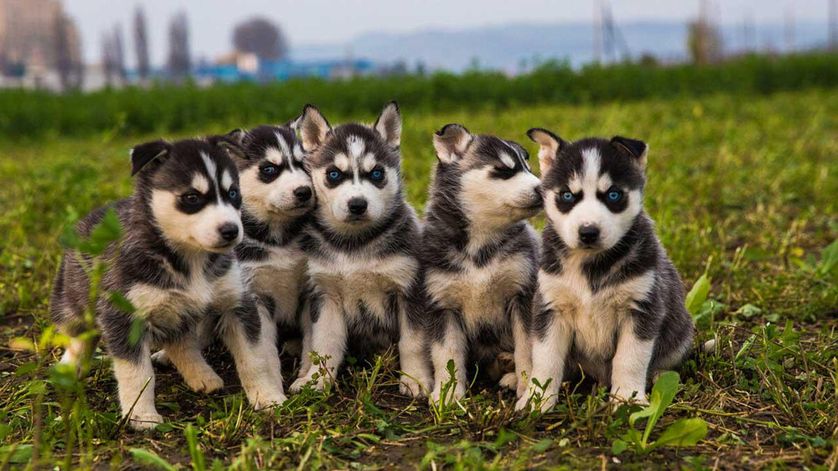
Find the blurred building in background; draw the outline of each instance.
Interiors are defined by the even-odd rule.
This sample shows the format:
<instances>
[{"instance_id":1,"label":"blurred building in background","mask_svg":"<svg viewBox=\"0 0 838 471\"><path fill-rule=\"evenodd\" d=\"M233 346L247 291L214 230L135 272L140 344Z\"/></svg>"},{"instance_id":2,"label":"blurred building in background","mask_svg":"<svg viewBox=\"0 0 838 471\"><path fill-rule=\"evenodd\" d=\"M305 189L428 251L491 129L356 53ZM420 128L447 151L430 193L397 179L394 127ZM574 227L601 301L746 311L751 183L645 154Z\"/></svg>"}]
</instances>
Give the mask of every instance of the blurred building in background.
<instances>
[{"instance_id":1,"label":"blurred building in background","mask_svg":"<svg viewBox=\"0 0 838 471\"><path fill-rule=\"evenodd\" d=\"M44 88L61 89L80 85L82 74L81 37L75 22L65 14L60 0L0 0L0 84Z\"/></svg>"},{"instance_id":2,"label":"blurred building in background","mask_svg":"<svg viewBox=\"0 0 838 471\"><path fill-rule=\"evenodd\" d=\"M132 16L118 18L99 31L80 31L75 21L67 15L63 0L0 0L0 87L22 87L65 91L152 85L157 82L183 83L192 82L202 86L242 81L265 82L311 77L328 80L370 75L403 75L442 71L461 73L476 69L500 71L509 75L525 74L556 62L576 68L593 63L635 62L649 66L666 66L677 63L711 64L750 54L787 54L799 51L838 48L838 0L826 0L825 20L798 22L790 2L781 23L757 23L751 13L741 18L721 18L718 0L690 0L700 7L696 18L622 21L612 13L610 0L594 0L591 20L488 24L449 30L435 28L400 31L372 31L334 43L294 44L273 16L266 12L230 25L229 52L210 59L199 51L202 41L185 8L167 18L153 15L147 20L141 0L112 2L125 7L137 2ZM153 44L166 46L158 52L158 64L152 63L150 49ZM82 58L82 33L87 41L88 63ZM90 58L91 45L99 46L100 58ZM182 6L199 4L201 0L182 1ZM166 37L152 38L152 30Z\"/></svg>"}]
</instances>

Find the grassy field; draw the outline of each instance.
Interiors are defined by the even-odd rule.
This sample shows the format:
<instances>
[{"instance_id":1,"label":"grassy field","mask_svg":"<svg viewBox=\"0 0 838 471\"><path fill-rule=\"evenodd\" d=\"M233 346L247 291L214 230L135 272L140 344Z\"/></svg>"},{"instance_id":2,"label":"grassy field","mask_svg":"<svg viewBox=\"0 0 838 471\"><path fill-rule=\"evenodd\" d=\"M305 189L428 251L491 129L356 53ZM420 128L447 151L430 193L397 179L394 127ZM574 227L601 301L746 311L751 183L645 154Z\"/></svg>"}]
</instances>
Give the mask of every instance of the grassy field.
<instances>
[{"instance_id":1,"label":"grassy field","mask_svg":"<svg viewBox=\"0 0 838 471\"><path fill-rule=\"evenodd\" d=\"M647 207L656 221L663 241L688 287L701 281L693 305L701 342L717 337L715 352L695 355L680 369L682 387L650 436L655 439L666 426L683 417L706 420L709 434L694 447L630 448L616 456L611 446L627 432L626 406L613 413L602 401L604 394L588 385L566 385L560 403L550 414L514 415L512 394L478 383L462 403L440 410L399 396L392 353L377 358L374 365L354 365L330 393L296 395L270 417L248 409L229 358L223 351L210 355L228 385L223 392L208 396L191 393L172 369L158 369L157 403L168 422L147 435L120 429L116 393L108 359L97 353L91 375L77 384L50 369L60 353L49 340L48 293L61 251L58 239L64 227L92 208L131 192L127 152L131 145L156 136L125 136L118 128L85 137L22 142L0 141L0 443L0 467L134 467L138 465L200 469L270 467L407 467L498 468L540 466L597 467L611 466L708 468L801 467L835 469L838 458L838 243L838 159L838 92L812 89L760 97L718 94L701 97L583 105L513 107L495 112L418 113L404 106L403 160L410 202L421 209L433 161L431 133L447 122L462 122L473 131L519 140L535 154L535 148L523 134L531 126L549 127L568 140L587 136L620 134L646 140L650 143ZM191 135L225 131L230 122L185 131ZM375 116L330 116L330 103L320 105L333 124L347 118L371 119ZM296 366L285 360L288 379ZM271 116L277 123L292 116Z\"/></svg>"}]
</instances>

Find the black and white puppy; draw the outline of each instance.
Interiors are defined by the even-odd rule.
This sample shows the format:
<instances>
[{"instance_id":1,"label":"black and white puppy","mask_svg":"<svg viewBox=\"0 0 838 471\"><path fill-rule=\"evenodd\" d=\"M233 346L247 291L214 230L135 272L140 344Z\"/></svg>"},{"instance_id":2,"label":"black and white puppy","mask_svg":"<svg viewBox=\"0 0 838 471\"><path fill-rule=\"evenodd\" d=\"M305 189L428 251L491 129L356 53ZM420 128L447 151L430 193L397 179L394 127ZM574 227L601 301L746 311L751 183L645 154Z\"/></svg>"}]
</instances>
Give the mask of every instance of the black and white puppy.
<instances>
[{"instance_id":1,"label":"black and white puppy","mask_svg":"<svg viewBox=\"0 0 838 471\"><path fill-rule=\"evenodd\" d=\"M562 380L580 369L587 375L610 387L613 399L634 399L644 402L647 383L655 373L677 366L690 349L694 333L692 321L685 308L683 284L656 235L654 224L642 208L648 145L641 141L620 137L610 139L588 138L569 144L545 129L531 129L527 134L538 144L545 204L548 222L543 232L543 254L539 273L533 325L533 378L539 381L544 390L532 383L530 393L542 395L541 409L546 410L553 406ZM522 397L516 405L520 409L527 406L528 397Z\"/></svg>"},{"instance_id":2,"label":"black and white puppy","mask_svg":"<svg viewBox=\"0 0 838 471\"><path fill-rule=\"evenodd\" d=\"M300 314L305 303L307 282L306 257L301 245L302 236L309 222L315 199L309 171L304 164L305 155L294 129L286 126L260 126L247 131L236 130L224 137L236 144L231 149L239 171L243 197L242 216L244 239L235 249L249 288L265 306L278 325L280 336L286 336L288 332L297 332L302 328Z\"/></svg>"},{"instance_id":3,"label":"black and white puppy","mask_svg":"<svg viewBox=\"0 0 838 471\"><path fill-rule=\"evenodd\" d=\"M501 352L514 352L515 372L502 377L501 384L524 395L531 359L528 333L538 265L538 242L533 229L525 220L541 210L540 180L530 172L527 152L517 143L486 135L474 135L461 125L449 124L436 133L433 140L438 159L426 211L420 260L424 271L424 285L428 303L429 335L434 373L432 400L440 400L442 385L451 380L446 365L452 359L456 370L456 385L450 392L456 400L465 394L467 367L470 358L484 364L497 358Z\"/></svg>"},{"instance_id":4,"label":"black and white puppy","mask_svg":"<svg viewBox=\"0 0 838 471\"><path fill-rule=\"evenodd\" d=\"M222 388L223 382L202 357L198 333L210 326L217 330L232 354L246 395L255 408L262 408L285 401L275 343L275 327L265 311L257 310L255 301L245 294L240 268L232 251L242 238L238 171L226 151L204 140L185 140L170 143L162 140L139 145L131 152L132 172L136 177L134 194L111 205L118 215L123 228L122 239L110 245L106 253L107 269L101 283L102 292L120 292L133 304L135 312L124 312L103 295L96 302L96 323L113 362L122 414L128 417L131 426L138 429L150 428L163 421L154 403L154 375L150 352L155 348L165 348L168 356L192 390L209 392ZM89 347L79 336L84 328L82 318L88 301L89 281L87 270L92 260L84 254L68 251L64 256L53 289L51 303L52 315L60 330L73 338L61 361L76 363L80 353ZM107 212L107 207L92 212L78 224L80 234L86 237ZM138 339L132 338L135 322L143 327Z\"/></svg>"},{"instance_id":5,"label":"black and white puppy","mask_svg":"<svg viewBox=\"0 0 838 471\"><path fill-rule=\"evenodd\" d=\"M307 157L317 200L312 222L302 243L308 257L308 272L311 282L311 332L304 340L304 362L299 378L290 388L296 392L316 377L315 388L322 388L329 378L319 375L320 365L305 362L313 351L325 360L325 367L332 378L341 364L348 349L369 350L398 343L402 373L402 392L418 395L429 382L430 372L418 324L421 308L415 301L418 267L416 249L419 239L419 225L414 211L406 202L403 194L400 166L401 117L397 105L391 102L384 109L373 126L346 124L332 128L316 107L307 106L298 122L303 148L310 153Z\"/></svg>"}]
</instances>

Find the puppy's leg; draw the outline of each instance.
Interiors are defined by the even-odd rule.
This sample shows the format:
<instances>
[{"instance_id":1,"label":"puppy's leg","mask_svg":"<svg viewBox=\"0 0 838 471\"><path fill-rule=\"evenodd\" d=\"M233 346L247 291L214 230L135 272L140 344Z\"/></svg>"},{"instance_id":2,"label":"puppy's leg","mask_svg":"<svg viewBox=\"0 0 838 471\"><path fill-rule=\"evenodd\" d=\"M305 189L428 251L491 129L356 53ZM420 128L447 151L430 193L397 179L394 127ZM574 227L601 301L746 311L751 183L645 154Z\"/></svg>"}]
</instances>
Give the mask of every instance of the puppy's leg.
<instances>
[{"instance_id":1,"label":"puppy's leg","mask_svg":"<svg viewBox=\"0 0 838 471\"><path fill-rule=\"evenodd\" d=\"M118 387L118 396L123 417L127 416L131 427L138 430L150 429L163 422L163 418L156 410L154 399L155 378L150 356L149 346L146 340L141 340L139 351L132 355L124 357L113 356L113 368Z\"/></svg>"},{"instance_id":2,"label":"puppy's leg","mask_svg":"<svg viewBox=\"0 0 838 471\"><path fill-rule=\"evenodd\" d=\"M434 383L431 398L434 402L457 400L465 396L467 379L465 370L467 350L467 340L459 323L452 313L445 313L443 339L434 339L431 346L431 354L434 370ZM442 388L452 380L447 366L449 361L453 361L455 371L454 376L455 384L452 390L448 391L445 398L441 398L443 393Z\"/></svg>"},{"instance_id":3,"label":"puppy's leg","mask_svg":"<svg viewBox=\"0 0 838 471\"><path fill-rule=\"evenodd\" d=\"M302 343L300 368L298 374L298 378L304 377L308 372L312 364L311 357L312 351L312 323L311 310L317 306L317 302L306 300L301 312L300 327L302 334Z\"/></svg>"},{"instance_id":4,"label":"puppy's leg","mask_svg":"<svg viewBox=\"0 0 838 471\"><path fill-rule=\"evenodd\" d=\"M204 351L210 344L215 337L214 330L215 318L210 319L206 318L200 322L196 328L197 336L197 340L196 344L199 351ZM153 364L161 366L172 366L172 360L170 359L166 349L161 349L151 355Z\"/></svg>"},{"instance_id":5,"label":"puppy's leg","mask_svg":"<svg viewBox=\"0 0 838 471\"><path fill-rule=\"evenodd\" d=\"M400 337L398 345L399 350L400 366L402 372L400 380L400 393L414 397L421 397L427 394L430 390L432 382L432 376L429 360L426 356L427 352L427 346L425 332L417 322L408 315L408 310L416 307L406 306L409 301L403 300L399 304L399 317Z\"/></svg>"},{"instance_id":6,"label":"puppy's leg","mask_svg":"<svg viewBox=\"0 0 838 471\"><path fill-rule=\"evenodd\" d=\"M189 388L197 392L213 392L223 387L223 380L213 370L202 355L200 343L197 332L193 330L177 341L166 345L164 350L157 354L164 353L168 359L173 364L184 379Z\"/></svg>"},{"instance_id":7,"label":"puppy's leg","mask_svg":"<svg viewBox=\"0 0 838 471\"><path fill-rule=\"evenodd\" d=\"M514 348L515 377L516 381L515 386L516 394L519 399L525 396L530 377L532 373L532 340L524 321L520 315L512 317L513 326Z\"/></svg>"},{"instance_id":8,"label":"puppy's leg","mask_svg":"<svg viewBox=\"0 0 838 471\"><path fill-rule=\"evenodd\" d=\"M556 404L560 386L563 380L564 367L572 340L572 331L567 323L555 317L551 309L539 314L553 317L544 333L534 335L532 341L532 373L529 382L529 391L516 402L516 410L521 410L527 407L529 400L541 397L541 411L546 412ZM536 379L541 386L535 384Z\"/></svg>"},{"instance_id":9,"label":"puppy's leg","mask_svg":"<svg viewBox=\"0 0 838 471\"><path fill-rule=\"evenodd\" d=\"M316 381L313 385L315 389L322 390L327 381L333 380L342 362L346 351L348 334L346 323L341 306L332 298L324 296L319 307L319 313L315 316L312 312L311 341L311 349L322 358L326 369L325 376L320 370L320 364L312 364L304 375L299 377L290 387L292 392L298 392L317 375Z\"/></svg>"},{"instance_id":10,"label":"puppy's leg","mask_svg":"<svg viewBox=\"0 0 838 471\"><path fill-rule=\"evenodd\" d=\"M276 326L264 307L255 303L252 299L247 298L242 301L242 305L231 313L225 313L221 319L221 338L232 354L241 383L249 402L258 410L281 404L286 400L283 388L279 356L276 346Z\"/></svg>"},{"instance_id":11,"label":"puppy's leg","mask_svg":"<svg viewBox=\"0 0 838 471\"><path fill-rule=\"evenodd\" d=\"M633 399L643 404L647 402L645 391L648 368L651 361L654 345L654 339L642 339L637 335L634 320L630 316L621 323L615 354L612 361L611 384L611 390L612 400L619 401Z\"/></svg>"}]
</instances>

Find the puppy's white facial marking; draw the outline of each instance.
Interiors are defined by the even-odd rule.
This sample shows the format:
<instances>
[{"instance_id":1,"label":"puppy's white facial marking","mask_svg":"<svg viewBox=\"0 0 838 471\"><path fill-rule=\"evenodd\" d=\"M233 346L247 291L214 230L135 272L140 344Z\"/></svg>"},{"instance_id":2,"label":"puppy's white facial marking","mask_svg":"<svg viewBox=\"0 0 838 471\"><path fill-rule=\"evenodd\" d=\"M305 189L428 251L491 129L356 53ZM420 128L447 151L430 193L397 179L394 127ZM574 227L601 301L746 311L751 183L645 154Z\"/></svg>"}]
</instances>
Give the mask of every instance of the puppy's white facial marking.
<instances>
[{"instance_id":1,"label":"puppy's white facial marking","mask_svg":"<svg viewBox=\"0 0 838 471\"><path fill-rule=\"evenodd\" d=\"M611 178L609 174L605 173L599 177L597 184L597 188L599 192L605 192L611 187L613 183Z\"/></svg>"},{"instance_id":2,"label":"puppy's white facial marking","mask_svg":"<svg viewBox=\"0 0 838 471\"><path fill-rule=\"evenodd\" d=\"M350 160L345 154L341 153L336 155L334 159L334 165L343 172L349 171L350 167Z\"/></svg>"},{"instance_id":3,"label":"puppy's white facial marking","mask_svg":"<svg viewBox=\"0 0 838 471\"><path fill-rule=\"evenodd\" d=\"M282 152L278 149L273 147L271 147L266 150L264 155L266 160L276 165L282 165L283 161L283 156Z\"/></svg>"},{"instance_id":4,"label":"puppy's white facial marking","mask_svg":"<svg viewBox=\"0 0 838 471\"><path fill-rule=\"evenodd\" d=\"M202 174L196 172L193 177L191 184L192 188L203 194L209 193L210 188L210 184L206 177Z\"/></svg>"},{"instance_id":5,"label":"puppy's white facial marking","mask_svg":"<svg viewBox=\"0 0 838 471\"><path fill-rule=\"evenodd\" d=\"M227 169L225 169L222 174L221 184L223 192L224 191L228 191L233 183L233 179L230 173Z\"/></svg>"},{"instance_id":6,"label":"puppy's white facial marking","mask_svg":"<svg viewBox=\"0 0 838 471\"><path fill-rule=\"evenodd\" d=\"M504 165L511 169L515 167L515 160L508 154L504 152L499 153L499 158Z\"/></svg>"},{"instance_id":7,"label":"puppy's white facial marking","mask_svg":"<svg viewBox=\"0 0 838 471\"><path fill-rule=\"evenodd\" d=\"M215 181L217 173L217 168L216 164L205 152L201 152L201 156L208 174L211 180Z\"/></svg>"},{"instance_id":8,"label":"puppy's white facial marking","mask_svg":"<svg viewBox=\"0 0 838 471\"><path fill-rule=\"evenodd\" d=\"M355 159L359 159L363 155L365 148L365 141L357 136L351 136L347 138L347 147L350 158Z\"/></svg>"},{"instance_id":9,"label":"puppy's white facial marking","mask_svg":"<svg viewBox=\"0 0 838 471\"><path fill-rule=\"evenodd\" d=\"M582 177L582 183L585 188L596 188L596 183L598 179L601 165L601 157L598 150L599 149L591 148L582 151L582 154L584 162Z\"/></svg>"},{"instance_id":10,"label":"puppy's white facial marking","mask_svg":"<svg viewBox=\"0 0 838 471\"><path fill-rule=\"evenodd\" d=\"M292 154L289 146L284 137L279 133L275 133L278 142L282 153L283 157L289 158Z\"/></svg>"},{"instance_id":11,"label":"puppy's white facial marking","mask_svg":"<svg viewBox=\"0 0 838 471\"><path fill-rule=\"evenodd\" d=\"M375 165L376 161L374 155L368 152L363 158L361 162L361 167L364 172L370 172Z\"/></svg>"}]
</instances>

